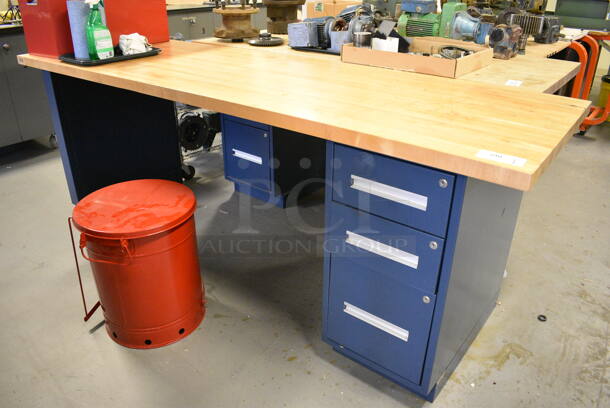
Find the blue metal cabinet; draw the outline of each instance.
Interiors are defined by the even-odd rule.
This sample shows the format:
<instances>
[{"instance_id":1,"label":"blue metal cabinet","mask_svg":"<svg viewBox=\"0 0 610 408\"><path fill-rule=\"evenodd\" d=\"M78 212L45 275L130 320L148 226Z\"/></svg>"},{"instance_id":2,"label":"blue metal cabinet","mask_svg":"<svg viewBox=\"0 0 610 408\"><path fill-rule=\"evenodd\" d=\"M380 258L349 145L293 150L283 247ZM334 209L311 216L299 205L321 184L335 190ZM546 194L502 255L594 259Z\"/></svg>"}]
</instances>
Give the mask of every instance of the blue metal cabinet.
<instances>
[{"instance_id":1,"label":"blue metal cabinet","mask_svg":"<svg viewBox=\"0 0 610 408\"><path fill-rule=\"evenodd\" d=\"M435 236L421 232L364 212L333 202L328 204L329 224L330 229L327 236L325 248L332 254L334 258L348 258L368 267L378 269L394 275L396 280L435 293L443 252L444 240Z\"/></svg>"},{"instance_id":2,"label":"blue metal cabinet","mask_svg":"<svg viewBox=\"0 0 610 408\"><path fill-rule=\"evenodd\" d=\"M500 288L522 195L519 191L337 144L328 141L327 151L326 226L323 308L323 339L340 353L364 365L430 401L434 399L458 364L494 307Z\"/></svg>"},{"instance_id":3,"label":"blue metal cabinet","mask_svg":"<svg viewBox=\"0 0 610 408\"><path fill-rule=\"evenodd\" d=\"M222 120L223 142L225 170L226 177L232 181L238 181L266 191L271 191L272 185L272 164L270 160L271 154L270 131L269 127L256 127L242 120Z\"/></svg>"},{"instance_id":4,"label":"blue metal cabinet","mask_svg":"<svg viewBox=\"0 0 610 408\"><path fill-rule=\"evenodd\" d=\"M406 285L395 271L371 269L354 259L332 256L329 289L331 294L328 309L328 329L326 334L341 346L351 350L399 375L419 385L421 376L435 300L435 295Z\"/></svg>"},{"instance_id":5,"label":"blue metal cabinet","mask_svg":"<svg viewBox=\"0 0 610 408\"><path fill-rule=\"evenodd\" d=\"M296 203L298 196L322 188L325 171L325 142L303 134L227 115L221 116L225 173L226 178L234 182L236 191L247 194L263 201L270 202L279 207L285 207L289 201Z\"/></svg>"},{"instance_id":6,"label":"blue metal cabinet","mask_svg":"<svg viewBox=\"0 0 610 408\"><path fill-rule=\"evenodd\" d=\"M445 237L452 197L455 175L388 157L341 145L336 145L333 157L333 185L332 196L333 200L436 235L441 237Z\"/></svg>"}]
</instances>

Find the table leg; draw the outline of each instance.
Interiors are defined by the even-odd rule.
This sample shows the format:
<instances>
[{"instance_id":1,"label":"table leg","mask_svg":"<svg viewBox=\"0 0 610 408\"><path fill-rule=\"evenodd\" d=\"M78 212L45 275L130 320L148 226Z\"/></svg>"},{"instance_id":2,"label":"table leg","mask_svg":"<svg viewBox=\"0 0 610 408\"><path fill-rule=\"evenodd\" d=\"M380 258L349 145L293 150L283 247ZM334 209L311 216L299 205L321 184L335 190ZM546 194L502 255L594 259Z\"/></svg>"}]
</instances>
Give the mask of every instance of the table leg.
<instances>
[{"instance_id":1,"label":"table leg","mask_svg":"<svg viewBox=\"0 0 610 408\"><path fill-rule=\"evenodd\" d=\"M71 77L45 72L44 76L54 124L71 199L74 204L93 191L112 184L133 179L154 178L181 181L181 159L174 102Z\"/></svg>"}]
</instances>

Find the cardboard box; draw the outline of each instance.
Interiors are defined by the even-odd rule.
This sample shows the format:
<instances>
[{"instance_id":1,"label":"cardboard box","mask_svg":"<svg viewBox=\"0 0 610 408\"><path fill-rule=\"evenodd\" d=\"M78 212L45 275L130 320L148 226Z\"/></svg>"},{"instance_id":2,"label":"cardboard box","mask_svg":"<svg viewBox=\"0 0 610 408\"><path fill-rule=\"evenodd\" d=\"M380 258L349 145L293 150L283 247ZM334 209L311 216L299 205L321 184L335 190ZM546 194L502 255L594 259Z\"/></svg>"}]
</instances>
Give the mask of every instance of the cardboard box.
<instances>
[{"instance_id":1,"label":"cardboard box","mask_svg":"<svg viewBox=\"0 0 610 408\"><path fill-rule=\"evenodd\" d=\"M334 2L313 1L306 3L306 13L305 18L314 18L328 16L332 16L334 11Z\"/></svg>"},{"instance_id":2,"label":"cardboard box","mask_svg":"<svg viewBox=\"0 0 610 408\"><path fill-rule=\"evenodd\" d=\"M304 7L306 11L304 18L313 18L329 16L335 16L348 6L359 4L362 4L362 1L336 0L327 0L325 1L308 1Z\"/></svg>"},{"instance_id":3,"label":"cardboard box","mask_svg":"<svg viewBox=\"0 0 610 408\"><path fill-rule=\"evenodd\" d=\"M446 45L453 45L475 51L475 53L458 59L451 59L391 52L354 47L353 44L345 44L342 49L341 58L343 62L374 66L393 69L427 74L452 78L456 78L491 64L493 57L493 52L491 48L473 43L437 37L414 37L410 48L412 52L438 53L439 48Z\"/></svg>"}]
</instances>

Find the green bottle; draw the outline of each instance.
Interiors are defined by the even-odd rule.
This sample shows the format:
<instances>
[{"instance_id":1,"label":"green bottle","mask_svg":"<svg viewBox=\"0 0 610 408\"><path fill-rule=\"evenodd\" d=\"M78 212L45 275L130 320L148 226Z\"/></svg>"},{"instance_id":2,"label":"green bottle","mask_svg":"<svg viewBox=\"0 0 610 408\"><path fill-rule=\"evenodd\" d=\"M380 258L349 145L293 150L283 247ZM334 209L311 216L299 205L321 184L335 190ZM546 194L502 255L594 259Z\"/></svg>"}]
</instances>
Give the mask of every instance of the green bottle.
<instances>
[{"instance_id":1,"label":"green bottle","mask_svg":"<svg viewBox=\"0 0 610 408\"><path fill-rule=\"evenodd\" d=\"M111 34L108 28L104 25L99 8L100 0L86 0L86 3L90 5L90 10L86 27L87 43L89 55L92 60L97 60L110 58L114 57L114 49Z\"/></svg>"}]
</instances>

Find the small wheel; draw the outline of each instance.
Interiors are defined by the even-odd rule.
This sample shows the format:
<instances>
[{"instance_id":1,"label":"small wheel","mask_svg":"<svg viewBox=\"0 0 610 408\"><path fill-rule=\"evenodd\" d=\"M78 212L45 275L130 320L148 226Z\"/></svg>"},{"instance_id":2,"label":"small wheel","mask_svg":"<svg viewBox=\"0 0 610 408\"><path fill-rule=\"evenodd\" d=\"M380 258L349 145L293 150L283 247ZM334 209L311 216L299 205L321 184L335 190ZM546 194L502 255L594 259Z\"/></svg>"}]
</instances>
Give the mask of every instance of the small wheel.
<instances>
[{"instance_id":1,"label":"small wheel","mask_svg":"<svg viewBox=\"0 0 610 408\"><path fill-rule=\"evenodd\" d=\"M581 136L585 136L586 134L586 130L582 130L578 132L578 135Z\"/></svg>"},{"instance_id":2,"label":"small wheel","mask_svg":"<svg viewBox=\"0 0 610 408\"><path fill-rule=\"evenodd\" d=\"M192 179L195 175L196 171L194 167L190 165L183 165L182 168L182 176L185 181L188 181Z\"/></svg>"},{"instance_id":3,"label":"small wheel","mask_svg":"<svg viewBox=\"0 0 610 408\"><path fill-rule=\"evenodd\" d=\"M48 141L49 145L52 149L56 149L58 148L58 144L57 139L55 134L54 133L50 135Z\"/></svg>"}]
</instances>

